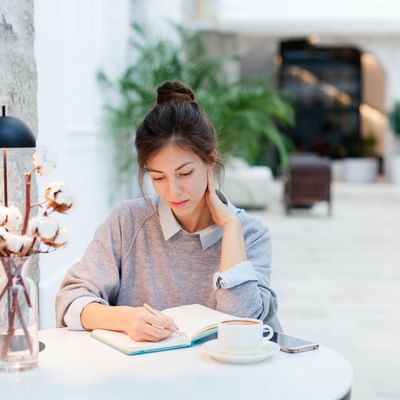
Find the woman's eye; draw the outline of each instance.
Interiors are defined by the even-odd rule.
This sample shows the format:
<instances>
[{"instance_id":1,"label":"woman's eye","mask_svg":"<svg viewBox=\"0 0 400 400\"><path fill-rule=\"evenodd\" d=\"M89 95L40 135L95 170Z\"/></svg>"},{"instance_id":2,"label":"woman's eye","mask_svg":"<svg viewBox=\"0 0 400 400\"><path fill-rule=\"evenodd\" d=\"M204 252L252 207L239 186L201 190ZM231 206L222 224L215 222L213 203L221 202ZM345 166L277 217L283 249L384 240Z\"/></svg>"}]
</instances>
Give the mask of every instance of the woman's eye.
<instances>
[{"instance_id":1,"label":"woman's eye","mask_svg":"<svg viewBox=\"0 0 400 400\"><path fill-rule=\"evenodd\" d=\"M192 174L193 172L193 170L183 173L178 174L181 176L188 176Z\"/></svg>"},{"instance_id":2,"label":"woman's eye","mask_svg":"<svg viewBox=\"0 0 400 400\"><path fill-rule=\"evenodd\" d=\"M153 175L152 180L155 181L160 181L164 179L164 177L154 177Z\"/></svg>"}]
</instances>

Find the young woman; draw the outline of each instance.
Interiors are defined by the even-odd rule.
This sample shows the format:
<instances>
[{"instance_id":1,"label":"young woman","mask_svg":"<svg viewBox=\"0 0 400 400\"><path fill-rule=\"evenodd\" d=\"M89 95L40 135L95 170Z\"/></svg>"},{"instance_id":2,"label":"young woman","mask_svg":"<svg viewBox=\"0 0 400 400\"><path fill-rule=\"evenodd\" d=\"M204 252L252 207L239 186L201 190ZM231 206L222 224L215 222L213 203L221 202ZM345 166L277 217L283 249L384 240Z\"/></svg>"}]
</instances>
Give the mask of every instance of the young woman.
<instances>
[{"instance_id":1,"label":"young woman","mask_svg":"<svg viewBox=\"0 0 400 400\"><path fill-rule=\"evenodd\" d=\"M136 132L136 145L139 168L139 180L143 191L144 174L150 174L157 196L126 201L114 211L97 230L82 259L68 270L56 299L57 325L77 329L105 329L123 331L135 340L158 341L170 335L177 327L172 319L161 314L155 315L142 306L147 302L154 308L161 309L187 304L198 303L234 315L261 319L278 329L280 325L275 316L277 309L277 298L270 286L271 272L270 260L271 252L269 231L261 223L223 199L214 188L213 177L219 166L215 130L196 102L192 90L179 82L167 81L158 88L157 104L146 116Z\"/></svg>"}]
</instances>

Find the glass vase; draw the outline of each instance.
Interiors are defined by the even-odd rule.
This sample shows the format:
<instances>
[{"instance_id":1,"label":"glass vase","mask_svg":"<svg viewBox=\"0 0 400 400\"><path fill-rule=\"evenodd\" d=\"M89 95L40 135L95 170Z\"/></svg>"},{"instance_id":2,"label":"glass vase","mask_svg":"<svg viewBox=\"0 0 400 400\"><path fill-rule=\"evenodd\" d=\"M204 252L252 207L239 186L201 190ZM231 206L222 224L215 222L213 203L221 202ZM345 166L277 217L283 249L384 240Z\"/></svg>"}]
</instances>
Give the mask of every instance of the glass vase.
<instances>
[{"instance_id":1,"label":"glass vase","mask_svg":"<svg viewBox=\"0 0 400 400\"><path fill-rule=\"evenodd\" d=\"M0 274L0 371L10 372L28 370L37 366L39 345L38 336L38 303L37 286L35 282L24 274L28 271L31 258L30 256L24 257L10 256L8 257L0 257L0 269L3 269Z\"/></svg>"}]
</instances>

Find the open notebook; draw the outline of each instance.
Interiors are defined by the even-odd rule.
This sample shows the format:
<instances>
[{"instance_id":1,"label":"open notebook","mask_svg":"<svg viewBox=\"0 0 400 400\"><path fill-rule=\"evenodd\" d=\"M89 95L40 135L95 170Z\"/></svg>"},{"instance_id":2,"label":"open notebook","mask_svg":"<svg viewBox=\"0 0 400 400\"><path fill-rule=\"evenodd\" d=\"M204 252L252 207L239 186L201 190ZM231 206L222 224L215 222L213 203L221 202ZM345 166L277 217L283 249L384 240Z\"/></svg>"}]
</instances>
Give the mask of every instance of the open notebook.
<instances>
[{"instance_id":1,"label":"open notebook","mask_svg":"<svg viewBox=\"0 0 400 400\"><path fill-rule=\"evenodd\" d=\"M220 312L198 304L180 306L163 310L162 312L173 318L183 335L173 334L168 338L158 342L136 342L127 335L123 333L98 329L92 331L91 335L95 338L111 346L120 351L130 355L152 352L168 350L185 347L190 347L198 342L213 338L217 331L217 324L222 321L235 319L236 320L241 319L231 315Z\"/></svg>"}]
</instances>

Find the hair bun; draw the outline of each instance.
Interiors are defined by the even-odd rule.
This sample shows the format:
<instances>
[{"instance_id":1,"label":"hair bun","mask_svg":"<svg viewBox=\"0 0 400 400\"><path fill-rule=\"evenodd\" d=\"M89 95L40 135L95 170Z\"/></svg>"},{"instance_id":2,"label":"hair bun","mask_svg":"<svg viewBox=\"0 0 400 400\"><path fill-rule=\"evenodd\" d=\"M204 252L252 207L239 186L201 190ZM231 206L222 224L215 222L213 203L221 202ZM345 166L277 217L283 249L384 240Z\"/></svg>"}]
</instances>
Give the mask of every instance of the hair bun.
<instances>
[{"instance_id":1,"label":"hair bun","mask_svg":"<svg viewBox=\"0 0 400 400\"><path fill-rule=\"evenodd\" d=\"M167 103L171 101L193 102L195 101L195 97L194 93L191 88L186 86L182 83L178 81L166 81L157 88L157 104Z\"/></svg>"}]
</instances>

